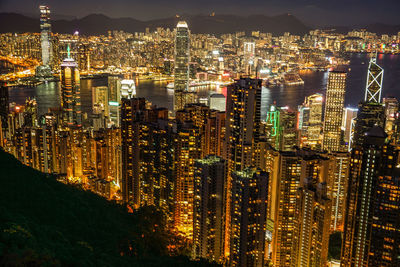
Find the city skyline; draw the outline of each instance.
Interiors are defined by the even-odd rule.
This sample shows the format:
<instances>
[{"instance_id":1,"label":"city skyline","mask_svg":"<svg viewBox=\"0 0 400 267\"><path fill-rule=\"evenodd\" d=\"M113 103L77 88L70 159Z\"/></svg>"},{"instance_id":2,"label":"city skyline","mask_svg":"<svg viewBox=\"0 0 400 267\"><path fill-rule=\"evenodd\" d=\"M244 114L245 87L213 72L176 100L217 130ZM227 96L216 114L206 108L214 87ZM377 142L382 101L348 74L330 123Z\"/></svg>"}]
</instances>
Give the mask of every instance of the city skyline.
<instances>
[{"instance_id":1,"label":"city skyline","mask_svg":"<svg viewBox=\"0 0 400 267\"><path fill-rule=\"evenodd\" d=\"M0 33L0 164L19 165L21 170L10 173L6 166L0 174L0 184L4 183L10 192L0 194L0 208L5 211L0 221L0 246L4 255L0 255L0 264L18 265L45 264L109 266L133 265L180 266L271 267L301 266L326 267L379 266L392 267L400 265L400 94L389 95L399 87L400 32L379 34L365 29L352 29L343 33L328 29L309 29L297 34L286 31L277 34L258 28L256 15L248 32L238 28L222 35L193 32L190 23L177 16L173 25L131 30L110 28L104 33L86 35L76 31L65 35L53 32L52 7L40 4L41 17L35 20L41 32ZM345 107L348 96L358 108ZM238 25L233 16L227 16L225 20ZM23 25L31 21L19 17ZM15 101L16 93L24 101Z\"/></svg>"}]
</instances>

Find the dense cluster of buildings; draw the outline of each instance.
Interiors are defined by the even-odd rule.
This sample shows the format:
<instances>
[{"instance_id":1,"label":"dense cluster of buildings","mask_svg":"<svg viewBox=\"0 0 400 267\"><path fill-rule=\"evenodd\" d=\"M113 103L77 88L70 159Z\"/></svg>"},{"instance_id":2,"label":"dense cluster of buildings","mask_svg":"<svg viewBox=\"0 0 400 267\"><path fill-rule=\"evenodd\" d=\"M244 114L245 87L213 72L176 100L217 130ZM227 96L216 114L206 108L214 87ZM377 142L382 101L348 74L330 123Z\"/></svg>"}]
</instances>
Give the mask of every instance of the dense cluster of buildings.
<instances>
[{"instance_id":1,"label":"dense cluster of buildings","mask_svg":"<svg viewBox=\"0 0 400 267\"><path fill-rule=\"evenodd\" d=\"M131 42L142 49L150 49L147 45L141 46L142 39L166 42L160 35L165 34L167 40L175 35L174 50L161 50L174 60L174 110L172 114L165 108L154 107L145 98L136 98L134 81L113 75L108 76L108 87L94 87L92 94L93 117L91 126L83 126L80 97L80 62L71 52L68 43L65 58L60 62L61 108L50 109L44 116L38 116L36 100L27 100L25 105L9 106L8 89L4 83L0 87L1 146L25 164L48 174L55 174L61 181L79 184L109 199L113 199L136 208L147 205L154 205L165 212L170 228L191 241L192 257L235 266L327 266L329 237L332 232L343 232L343 242L340 262L342 266L400 266L400 193L399 142L400 126L398 101L393 98L381 99L383 71L372 55L369 65L365 95L357 110L344 108L347 73L345 68L329 71L326 95L316 94L307 97L297 110L270 105L265 120L261 119L261 97L262 79L256 78L256 73L235 80L227 88L226 104L219 110L198 102L195 91L190 90L190 65L194 58L212 61L213 53L200 55L212 43L210 51L219 51L225 69L230 65L227 51L239 43L238 35L228 35L220 39L205 35L192 36L186 22L178 22L176 33L160 29L154 34L147 33L132 37ZM260 40L280 41L282 45L280 49L301 43L308 43L330 49L348 49L348 44L343 42L343 36L314 32L303 38L287 35L277 38L254 32L251 41L244 42L243 57L248 60L243 69L251 69L260 50ZM377 41L368 33L361 31L362 35L350 41L361 40ZM91 50L103 56L104 60L113 60L102 50ZM46 35L42 34L42 51L48 49ZM154 64L150 60L148 65L157 68L166 62ZM108 38L110 47L120 44ZM52 53L53 60L63 54ZM43 65L48 55L43 52ZM157 54L155 59L165 59ZM117 33L122 40L124 33ZM104 41L108 37L98 37Z\"/></svg>"},{"instance_id":2,"label":"dense cluster of buildings","mask_svg":"<svg viewBox=\"0 0 400 267\"><path fill-rule=\"evenodd\" d=\"M21 59L36 59L31 65L31 74L36 74L41 77L51 76L51 71L58 72L59 66L67 55L67 47L70 46L71 56L77 63L81 72L85 74L91 74L115 72L119 73L129 70L156 78L166 78L174 73L174 68L189 58L189 77L193 80L223 80L229 78L239 78L244 74L255 74L273 84L279 83L294 84L301 83L297 71L304 69L326 69L333 64L344 62L337 54L344 52L369 52L378 50L384 53L399 53L400 35L377 35L362 29L352 31L346 34L342 34L329 30L313 30L303 36L294 35L287 33L281 36L273 36L272 34L253 31L250 36L243 32L230 33L218 36L210 34L191 34L188 40L183 37L189 33L187 24L180 25L174 30L167 28L148 29L144 32L129 33L118 31L110 31L108 35L90 36L81 35L78 31L67 34L56 34L51 32L50 11L47 6L41 6L40 28L42 33L25 33L21 34L11 33L0 34L0 55L3 59L15 62ZM190 57L186 59L184 55L174 58L175 41L184 42L190 49ZM32 66L41 61L40 67ZM14 79L15 76L6 78Z\"/></svg>"}]
</instances>

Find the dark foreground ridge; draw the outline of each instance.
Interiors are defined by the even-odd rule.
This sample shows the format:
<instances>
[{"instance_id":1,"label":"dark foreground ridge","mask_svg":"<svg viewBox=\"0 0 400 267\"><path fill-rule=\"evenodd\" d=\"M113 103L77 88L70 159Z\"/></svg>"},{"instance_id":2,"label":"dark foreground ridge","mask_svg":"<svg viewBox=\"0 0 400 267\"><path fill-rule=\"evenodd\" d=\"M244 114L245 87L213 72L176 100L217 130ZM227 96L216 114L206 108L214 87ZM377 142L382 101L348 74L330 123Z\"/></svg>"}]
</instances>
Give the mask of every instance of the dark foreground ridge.
<instances>
[{"instance_id":1,"label":"dark foreground ridge","mask_svg":"<svg viewBox=\"0 0 400 267\"><path fill-rule=\"evenodd\" d=\"M54 177L49 177L42 173L25 166L10 155L0 149L0 266L131 266L208 266L206 262L191 262L187 256L169 257L167 251L167 246L172 237L164 230L164 222L162 213L151 207L145 207L134 213L128 213L125 208L104 199L92 193L56 181Z\"/></svg>"}]
</instances>

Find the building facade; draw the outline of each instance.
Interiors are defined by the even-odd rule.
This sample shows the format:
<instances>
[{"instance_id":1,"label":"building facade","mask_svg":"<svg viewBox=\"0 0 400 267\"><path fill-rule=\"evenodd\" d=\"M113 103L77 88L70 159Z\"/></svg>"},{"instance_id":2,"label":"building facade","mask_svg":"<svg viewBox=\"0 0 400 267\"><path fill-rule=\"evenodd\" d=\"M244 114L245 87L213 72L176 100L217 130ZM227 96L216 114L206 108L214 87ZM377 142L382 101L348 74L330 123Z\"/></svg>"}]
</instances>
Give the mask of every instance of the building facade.
<instances>
[{"instance_id":1,"label":"building facade","mask_svg":"<svg viewBox=\"0 0 400 267\"><path fill-rule=\"evenodd\" d=\"M61 65L61 104L63 112L63 121L65 126L72 127L81 127L82 125L81 103L80 90L80 78L78 66L76 62L71 58L67 57Z\"/></svg>"},{"instance_id":2,"label":"building facade","mask_svg":"<svg viewBox=\"0 0 400 267\"><path fill-rule=\"evenodd\" d=\"M265 259L266 241L267 208L269 175L265 172L252 168L247 168L241 171L235 171L232 175L232 180L231 220L230 254L229 261L230 266L256 266L261 267L266 263Z\"/></svg>"},{"instance_id":3,"label":"building facade","mask_svg":"<svg viewBox=\"0 0 400 267\"><path fill-rule=\"evenodd\" d=\"M324 121L323 136L322 149L329 152L334 151L341 151L341 134L342 116L344 104L345 91L346 87L346 81L347 73L343 71L329 71L328 82L326 96L325 112Z\"/></svg>"},{"instance_id":4,"label":"building facade","mask_svg":"<svg viewBox=\"0 0 400 267\"><path fill-rule=\"evenodd\" d=\"M184 108L186 104L195 102L195 96L194 92L189 92L189 72L190 50L190 34L188 26L185 21L181 21L177 23L175 40L174 81L174 111L176 111Z\"/></svg>"},{"instance_id":5,"label":"building facade","mask_svg":"<svg viewBox=\"0 0 400 267\"><path fill-rule=\"evenodd\" d=\"M195 164L194 193L193 237L193 249L195 258L205 258L212 262L223 262L224 254L224 235L225 227L224 223L225 211L225 192L226 170L226 161L218 156L210 155L200 160L196 160Z\"/></svg>"}]
</instances>

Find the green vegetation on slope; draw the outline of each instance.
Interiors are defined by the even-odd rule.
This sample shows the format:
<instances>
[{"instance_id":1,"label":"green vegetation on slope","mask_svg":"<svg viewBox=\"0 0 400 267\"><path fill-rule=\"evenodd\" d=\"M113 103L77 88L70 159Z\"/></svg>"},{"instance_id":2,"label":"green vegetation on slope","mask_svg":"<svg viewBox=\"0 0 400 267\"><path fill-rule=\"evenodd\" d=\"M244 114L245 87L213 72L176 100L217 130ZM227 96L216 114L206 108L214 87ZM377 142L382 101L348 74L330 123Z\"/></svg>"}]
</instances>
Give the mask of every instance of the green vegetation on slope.
<instances>
[{"instance_id":1,"label":"green vegetation on slope","mask_svg":"<svg viewBox=\"0 0 400 267\"><path fill-rule=\"evenodd\" d=\"M163 214L154 208L148 207L140 209L132 214L127 212L125 208L104 199L96 195L56 181L54 177L49 177L44 174L25 166L7 153L0 151L0 266L51 266L55 265L72 266L204 266L205 262L190 262L187 257L168 257L167 245L172 236L165 231L165 223Z\"/></svg>"}]
</instances>

